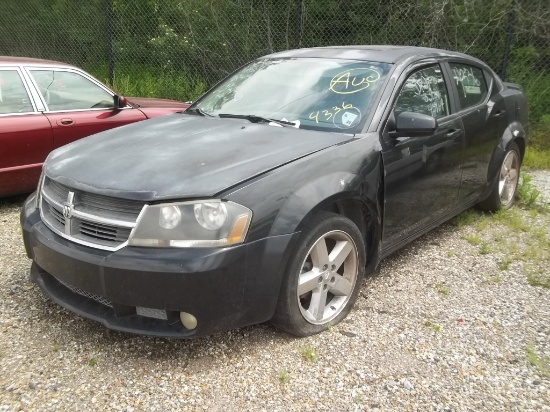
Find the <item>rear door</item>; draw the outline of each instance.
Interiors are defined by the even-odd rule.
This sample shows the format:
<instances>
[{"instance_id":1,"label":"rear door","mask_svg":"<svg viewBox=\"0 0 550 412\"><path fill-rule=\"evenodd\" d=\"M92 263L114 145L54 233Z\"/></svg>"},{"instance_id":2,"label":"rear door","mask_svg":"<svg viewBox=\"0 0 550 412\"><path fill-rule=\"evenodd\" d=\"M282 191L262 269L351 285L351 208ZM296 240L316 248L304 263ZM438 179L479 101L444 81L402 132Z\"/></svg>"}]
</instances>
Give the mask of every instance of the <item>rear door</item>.
<instances>
[{"instance_id":1,"label":"rear door","mask_svg":"<svg viewBox=\"0 0 550 412\"><path fill-rule=\"evenodd\" d=\"M34 101L31 99L32 93L24 79L22 72L19 67L1 67L0 72L0 196L21 193L29 192L34 190L41 172L42 164L53 147L53 138L52 131L49 121L42 113L38 112Z\"/></svg>"},{"instance_id":2,"label":"rear door","mask_svg":"<svg viewBox=\"0 0 550 412\"><path fill-rule=\"evenodd\" d=\"M383 248L390 248L400 242L414 236L452 211L456 207L461 174L459 169L464 137L461 119L454 113L454 108L449 90L449 78L438 63L414 65L401 78L400 84L402 85L394 97L392 111L384 127L382 139L385 144L382 153L385 171L385 195L383 241ZM432 135L421 137L391 137L390 133L395 127L395 118L404 111L426 114L437 118L438 128Z\"/></svg>"},{"instance_id":3,"label":"rear door","mask_svg":"<svg viewBox=\"0 0 550 412\"><path fill-rule=\"evenodd\" d=\"M505 103L494 81L482 68L470 62L458 61L449 61L448 65L452 78L452 87L455 93L458 112L464 126L465 136L465 148L461 162L462 178L459 196L463 200L475 197L485 190L488 180L488 168L493 153L508 124Z\"/></svg>"},{"instance_id":4,"label":"rear door","mask_svg":"<svg viewBox=\"0 0 550 412\"><path fill-rule=\"evenodd\" d=\"M54 144L56 148L86 136L126 124L146 119L146 117L140 110L130 107L119 109L114 108L113 93L94 79L84 73L74 69L54 68L30 68L28 71L39 91L47 109L45 113L53 128Z\"/></svg>"}]
</instances>

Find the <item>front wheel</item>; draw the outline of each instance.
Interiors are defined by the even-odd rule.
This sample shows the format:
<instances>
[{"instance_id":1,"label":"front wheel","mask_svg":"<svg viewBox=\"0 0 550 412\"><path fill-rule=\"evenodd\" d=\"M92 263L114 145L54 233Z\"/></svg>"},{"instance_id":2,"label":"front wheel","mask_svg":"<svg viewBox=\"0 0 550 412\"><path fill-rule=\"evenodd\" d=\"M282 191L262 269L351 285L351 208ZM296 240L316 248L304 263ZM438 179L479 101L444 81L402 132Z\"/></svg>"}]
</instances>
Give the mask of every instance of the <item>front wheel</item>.
<instances>
[{"instance_id":1,"label":"front wheel","mask_svg":"<svg viewBox=\"0 0 550 412\"><path fill-rule=\"evenodd\" d=\"M511 143L505 155L499 172L498 179L491 192L488 198L478 204L479 208L486 211L497 211L501 209L509 209L513 204L515 199L520 172L521 162L520 152L517 144Z\"/></svg>"},{"instance_id":2,"label":"front wheel","mask_svg":"<svg viewBox=\"0 0 550 412\"><path fill-rule=\"evenodd\" d=\"M363 280L366 256L364 241L360 231L352 221L335 213L321 212L304 228L295 252L291 258L282 284L278 303L273 322L279 328L298 336L308 336L318 333L339 322L346 317L357 298Z\"/></svg>"}]
</instances>

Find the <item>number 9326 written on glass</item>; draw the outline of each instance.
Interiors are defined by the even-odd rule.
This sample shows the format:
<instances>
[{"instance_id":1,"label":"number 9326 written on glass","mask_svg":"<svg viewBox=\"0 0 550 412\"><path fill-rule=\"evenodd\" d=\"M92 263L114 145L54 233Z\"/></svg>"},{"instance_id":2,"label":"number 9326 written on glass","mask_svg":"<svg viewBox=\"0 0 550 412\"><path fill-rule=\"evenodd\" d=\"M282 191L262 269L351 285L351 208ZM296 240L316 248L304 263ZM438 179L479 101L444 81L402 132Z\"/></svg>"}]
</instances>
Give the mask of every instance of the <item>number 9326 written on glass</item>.
<instances>
[{"instance_id":1,"label":"number 9326 written on glass","mask_svg":"<svg viewBox=\"0 0 550 412\"><path fill-rule=\"evenodd\" d=\"M334 106L329 109L323 109L309 113L309 120L315 120L316 123L319 123L319 119L324 122L333 121L336 116L343 110L347 110L353 108L353 104L347 104L343 101L341 106Z\"/></svg>"}]
</instances>

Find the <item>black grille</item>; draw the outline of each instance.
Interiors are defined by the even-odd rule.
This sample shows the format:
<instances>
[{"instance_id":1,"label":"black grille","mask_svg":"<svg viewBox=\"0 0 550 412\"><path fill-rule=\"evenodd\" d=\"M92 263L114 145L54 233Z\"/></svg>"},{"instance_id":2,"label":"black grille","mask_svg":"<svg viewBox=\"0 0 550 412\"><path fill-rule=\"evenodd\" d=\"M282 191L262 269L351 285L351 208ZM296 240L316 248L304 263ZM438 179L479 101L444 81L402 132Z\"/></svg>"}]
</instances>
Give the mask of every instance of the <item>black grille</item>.
<instances>
[{"instance_id":1,"label":"black grille","mask_svg":"<svg viewBox=\"0 0 550 412\"><path fill-rule=\"evenodd\" d=\"M50 178L46 178L45 181L44 186L46 186L52 191L56 198L64 200L66 200L69 192L69 188L54 181L49 179Z\"/></svg>"},{"instance_id":2,"label":"black grille","mask_svg":"<svg viewBox=\"0 0 550 412\"><path fill-rule=\"evenodd\" d=\"M63 212L58 211L56 208L51 205L49 205L49 209L51 214L60 224L64 225L65 223L65 219L62 213Z\"/></svg>"},{"instance_id":3,"label":"black grille","mask_svg":"<svg viewBox=\"0 0 550 412\"><path fill-rule=\"evenodd\" d=\"M84 235L97 239L110 241L117 242L123 242L127 240L131 232L131 228L123 228L119 227L100 224L94 222L82 221L81 219L79 226L79 232Z\"/></svg>"},{"instance_id":4,"label":"black grille","mask_svg":"<svg viewBox=\"0 0 550 412\"><path fill-rule=\"evenodd\" d=\"M86 192L81 192L80 197L80 202L90 208L100 209L106 211L121 212L137 218L143 206L143 203L129 200L113 198L111 197L93 194Z\"/></svg>"}]
</instances>

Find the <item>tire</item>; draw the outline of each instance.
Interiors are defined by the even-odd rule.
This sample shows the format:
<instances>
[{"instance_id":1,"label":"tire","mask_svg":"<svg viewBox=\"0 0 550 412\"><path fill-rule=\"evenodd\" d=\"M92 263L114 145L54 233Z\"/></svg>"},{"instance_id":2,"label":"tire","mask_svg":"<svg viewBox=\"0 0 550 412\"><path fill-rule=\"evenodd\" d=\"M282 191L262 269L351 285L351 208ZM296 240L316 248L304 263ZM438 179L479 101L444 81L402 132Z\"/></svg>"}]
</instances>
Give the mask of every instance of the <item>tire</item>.
<instances>
[{"instance_id":1,"label":"tire","mask_svg":"<svg viewBox=\"0 0 550 412\"><path fill-rule=\"evenodd\" d=\"M295 251L291 256L283 280L275 313L272 322L275 326L296 336L303 337L319 333L338 323L347 316L356 300L360 290L365 273L366 251L364 240L358 228L351 220L334 213L320 212L304 227Z\"/></svg>"},{"instance_id":2,"label":"tire","mask_svg":"<svg viewBox=\"0 0 550 412\"><path fill-rule=\"evenodd\" d=\"M515 199L520 172L521 164L521 158L519 149L516 143L511 143L506 152L495 183L492 190L487 199L477 204L478 208L485 211L495 212L501 209L509 209L513 204Z\"/></svg>"}]
</instances>

